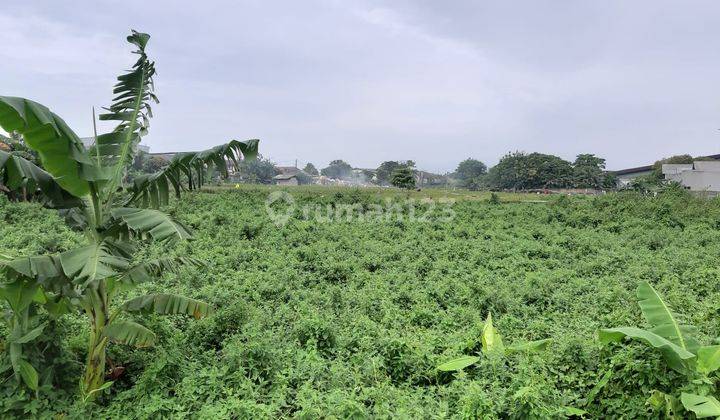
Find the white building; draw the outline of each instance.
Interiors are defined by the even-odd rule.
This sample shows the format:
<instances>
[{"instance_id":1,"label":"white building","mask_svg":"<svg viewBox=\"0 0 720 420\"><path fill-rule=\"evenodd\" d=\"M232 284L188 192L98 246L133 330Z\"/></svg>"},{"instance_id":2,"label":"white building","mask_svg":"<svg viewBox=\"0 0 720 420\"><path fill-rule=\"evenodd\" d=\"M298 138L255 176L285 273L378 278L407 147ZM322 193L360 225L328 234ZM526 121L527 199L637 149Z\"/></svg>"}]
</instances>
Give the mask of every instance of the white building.
<instances>
[{"instance_id":1,"label":"white building","mask_svg":"<svg viewBox=\"0 0 720 420\"><path fill-rule=\"evenodd\" d=\"M682 180L681 175L683 172L693 170L693 164L692 163L688 164L662 164L662 172L666 180L673 181L681 183Z\"/></svg>"},{"instance_id":2,"label":"white building","mask_svg":"<svg viewBox=\"0 0 720 420\"><path fill-rule=\"evenodd\" d=\"M720 192L720 161L696 161L691 164L662 164L662 172L667 180L677 182L692 191L699 191Z\"/></svg>"}]
</instances>

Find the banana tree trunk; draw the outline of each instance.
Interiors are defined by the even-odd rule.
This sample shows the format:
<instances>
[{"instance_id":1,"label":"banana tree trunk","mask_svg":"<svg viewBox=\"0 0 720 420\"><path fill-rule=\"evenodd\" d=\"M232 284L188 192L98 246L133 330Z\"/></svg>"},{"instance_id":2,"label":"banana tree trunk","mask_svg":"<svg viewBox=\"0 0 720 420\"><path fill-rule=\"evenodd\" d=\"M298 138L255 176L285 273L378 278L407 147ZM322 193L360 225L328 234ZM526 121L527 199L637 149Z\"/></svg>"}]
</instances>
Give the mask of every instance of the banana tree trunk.
<instances>
[{"instance_id":1,"label":"banana tree trunk","mask_svg":"<svg viewBox=\"0 0 720 420\"><path fill-rule=\"evenodd\" d=\"M96 391L100 389L104 383L105 375L107 337L103 336L104 329L108 322L107 307L107 299L104 292L104 285L101 285L96 292L92 294L90 307L86 309L87 314L90 318L91 322L91 330L88 343L88 352L85 370L81 385L81 390L85 400L93 400L97 395Z\"/></svg>"}]
</instances>

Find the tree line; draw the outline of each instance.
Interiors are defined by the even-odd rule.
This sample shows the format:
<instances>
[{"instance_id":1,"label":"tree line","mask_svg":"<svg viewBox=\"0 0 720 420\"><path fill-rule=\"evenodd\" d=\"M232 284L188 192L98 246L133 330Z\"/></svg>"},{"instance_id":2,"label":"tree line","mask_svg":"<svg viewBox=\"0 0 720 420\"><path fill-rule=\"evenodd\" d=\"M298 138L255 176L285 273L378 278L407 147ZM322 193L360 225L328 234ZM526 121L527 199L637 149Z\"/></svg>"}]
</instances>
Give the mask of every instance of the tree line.
<instances>
[{"instance_id":1,"label":"tree line","mask_svg":"<svg viewBox=\"0 0 720 420\"><path fill-rule=\"evenodd\" d=\"M592 154L579 154L572 163L557 156L539 153L511 152L502 157L498 164L489 169L486 164L476 159L469 158L459 163L455 171L446 175L446 185L453 185L475 190L485 189L498 190L519 190L567 188L611 189L616 187L616 178L614 174L605 170L605 160ZM405 161L388 161L381 163L379 167L366 175L370 183L381 185L391 185L408 188L415 188L415 162L411 160ZM351 165L341 160L333 160L327 167L318 172L331 178L345 179L351 176L353 169ZM318 174L314 166L309 163L306 172Z\"/></svg>"},{"instance_id":2,"label":"tree line","mask_svg":"<svg viewBox=\"0 0 720 420\"><path fill-rule=\"evenodd\" d=\"M572 163L557 156L539 153L511 152L502 157L498 164L488 170L487 166L479 160L468 158L460 163L454 173L450 175L460 186L475 190L483 189L500 190L521 190L566 188L611 189L616 187L616 178L614 174L605 170L605 159L598 157L593 154L579 154Z\"/></svg>"},{"instance_id":3,"label":"tree line","mask_svg":"<svg viewBox=\"0 0 720 420\"><path fill-rule=\"evenodd\" d=\"M496 165L490 168L480 160L468 158L459 163L453 172L436 176L443 180L435 186L455 186L472 190L525 190L571 188L608 190L617 188L617 178L612 171L606 171L606 160L593 154L580 154L571 162L554 155L516 151L505 154ZM384 161L376 168L354 168L350 163L337 158L319 170L313 163L307 163L296 176L300 184L314 184L313 177L322 176L362 184L415 188L418 170L413 160ZM280 171L275 163L259 155L257 159L240 162L233 181L247 183L272 184ZM658 160L652 166L652 174L637 178L629 187L637 189L653 189L663 184L662 163L691 163L697 160L713 160L707 157L694 157L685 153ZM140 152L130 168L129 181L138 175L155 172L168 163L164 159ZM0 150L9 149L17 152L26 151L20 136L13 132L10 138L0 136ZM27 159L34 159L28 152Z\"/></svg>"},{"instance_id":4,"label":"tree line","mask_svg":"<svg viewBox=\"0 0 720 420\"><path fill-rule=\"evenodd\" d=\"M605 170L605 160L592 154L579 154L573 162L567 161L557 156L539 153L511 152L502 157L497 165L490 168L484 163L476 159L468 158L459 163L454 172L443 175L442 186L457 186L474 190L488 189L493 190L521 190L565 188L612 189L616 187L616 178L613 173ZM308 184L313 182L312 177L318 176L366 184L416 188L416 163L412 160L384 161L375 169L360 169L341 159L331 160L327 166L319 169L312 163L307 163L297 177L300 184ZM275 164L269 160L259 156L256 160L239 163L238 177L241 182L271 184L274 176L280 173Z\"/></svg>"},{"instance_id":5,"label":"tree line","mask_svg":"<svg viewBox=\"0 0 720 420\"><path fill-rule=\"evenodd\" d=\"M364 184L383 185L391 185L403 188L415 188L415 162L411 160L403 161L385 161L377 169L361 169L355 168L344 160L337 159L331 161L326 167L319 169L312 163L308 163L295 175L300 185L313 183L313 177L322 176L329 178ZM273 177L281 173L276 164L262 156L258 156L257 159L239 162L236 180L248 183L269 184L273 183Z\"/></svg>"}]
</instances>

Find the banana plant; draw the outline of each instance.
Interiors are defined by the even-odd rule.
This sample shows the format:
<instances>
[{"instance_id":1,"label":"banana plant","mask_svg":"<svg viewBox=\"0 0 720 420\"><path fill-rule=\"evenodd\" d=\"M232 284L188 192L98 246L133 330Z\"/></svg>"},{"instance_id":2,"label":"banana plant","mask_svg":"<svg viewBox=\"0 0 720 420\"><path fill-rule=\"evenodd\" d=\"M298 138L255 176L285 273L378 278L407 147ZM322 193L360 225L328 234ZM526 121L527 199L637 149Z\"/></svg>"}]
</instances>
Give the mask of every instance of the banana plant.
<instances>
[{"instance_id":1,"label":"banana plant","mask_svg":"<svg viewBox=\"0 0 720 420\"><path fill-rule=\"evenodd\" d=\"M638 303L642 313L651 329L623 327L598 330L599 340L603 345L628 339L639 341L659 351L668 367L686 376L689 383L674 395L654 390L648 400L648 404L657 409L663 411L668 418L683 418L680 405L686 410L694 413L699 418L720 416L720 402L711 394L715 392L715 373L720 367L720 345L701 345L695 337L696 327L682 323L682 317L675 313L650 284L645 281L640 283L637 292Z\"/></svg>"},{"instance_id":2,"label":"banana plant","mask_svg":"<svg viewBox=\"0 0 720 420\"><path fill-rule=\"evenodd\" d=\"M493 324L491 315L489 312L486 321L483 327L481 338L482 350L482 354L490 357L497 356L503 356L518 352L536 352L545 350L550 343L552 339L546 339L527 342L506 346L503 343L502 337ZM482 358L478 356L470 356L466 355L446 362L438 366L437 370L445 372L460 371L479 362Z\"/></svg>"},{"instance_id":3,"label":"banana plant","mask_svg":"<svg viewBox=\"0 0 720 420\"><path fill-rule=\"evenodd\" d=\"M79 200L74 197L57 184L51 175L26 158L21 152L13 151L7 152L0 149L0 190L8 194L12 198L17 198L26 201L32 198L36 198L49 207L59 208L66 207L76 207L80 205Z\"/></svg>"},{"instance_id":4,"label":"banana plant","mask_svg":"<svg viewBox=\"0 0 720 420\"><path fill-rule=\"evenodd\" d=\"M118 121L117 127L109 133L95 136L95 144L88 149L60 117L41 104L24 98L0 96L0 126L7 132L19 132L28 148L37 152L42 168L15 154L0 150L0 181L7 190L29 192L42 198L48 206L62 209L70 226L84 230L86 244L59 254L0 259L0 296L7 301L11 311L8 321L11 333L8 350L15 376L33 390L38 390L38 374L24 350L43 332L44 325L37 323L36 308L42 306L52 315L59 316L69 311L78 311L86 315L89 327L86 366L80 385L81 395L88 401L112 383L105 381L106 349L110 342L142 347L154 345L155 334L137 322L134 317L147 313L188 315L197 318L208 315L211 309L206 303L186 297L169 294L152 294L138 297L122 303L116 302L122 292L185 264L198 264L192 258L183 258L137 261L135 250L139 241L155 241L164 246L192 238L189 229L158 208L168 202L171 187L178 197L182 191L202 186L208 172L216 170L223 174L241 158L250 159L257 155L258 140L235 141L204 151L179 155L159 173L136 179L134 185L125 185L124 178L152 117L151 102L157 102L153 84L155 66L145 53L150 35L133 31L126 39L136 47L137 60L130 71L119 76L113 90L115 97L99 120Z\"/></svg>"}]
</instances>

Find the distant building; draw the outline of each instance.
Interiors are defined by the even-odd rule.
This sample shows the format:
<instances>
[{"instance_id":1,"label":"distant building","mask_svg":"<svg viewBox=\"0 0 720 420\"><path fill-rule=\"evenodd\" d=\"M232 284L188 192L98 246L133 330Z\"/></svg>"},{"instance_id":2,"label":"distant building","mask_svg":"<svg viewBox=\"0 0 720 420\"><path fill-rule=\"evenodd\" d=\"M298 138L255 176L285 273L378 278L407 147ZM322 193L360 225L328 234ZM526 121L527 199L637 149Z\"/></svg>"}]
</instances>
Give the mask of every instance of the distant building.
<instances>
[{"instance_id":1,"label":"distant building","mask_svg":"<svg viewBox=\"0 0 720 420\"><path fill-rule=\"evenodd\" d=\"M82 137L80 139L85 147L86 148L90 148L94 146L95 142L95 138L93 137ZM146 153L149 153L150 149L150 147L145 145L140 144L138 147L139 151Z\"/></svg>"},{"instance_id":2,"label":"distant building","mask_svg":"<svg viewBox=\"0 0 720 420\"><path fill-rule=\"evenodd\" d=\"M621 170L613 172L617 178L617 184L618 188L622 188L628 186L635 179L639 177L651 174L653 171L653 165L646 165L648 166L643 166Z\"/></svg>"},{"instance_id":3,"label":"distant building","mask_svg":"<svg viewBox=\"0 0 720 420\"><path fill-rule=\"evenodd\" d=\"M681 183L680 173L685 171L694 169L701 172L710 172L703 166L703 162L713 162L720 159L720 154L706 156L710 161L696 161L692 164L664 164L663 168L667 168L667 173L663 170L663 174L667 180L673 180ZM652 174L653 172L653 165L643 166L615 171L611 171L616 175L618 188L626 187L631 184L633 180L639 177ZM711 175L702 175L696 174L694 175L684 175L690 184L695 186L691 190L699 185L703 185L704 181L697 180L695 181L689 181L693 177L707 177ZM704 169L699 169L694 166L698 164Z\"/></svg>"},{"instance_id":4,"label":"distant building","mask_svg":"<svg viewBox=\"0 0 720 420\"><path fill-rule=\"evenodd\" d=\"M677 182L692 191L697 191L720 192L720 161L715 160L711 161L696 161L691 164L662 164L662 172L666 180Z\"/></svg>"},{"instance_id":5,"label":"distant building","mask_svg":"<svg viewBox=\"0 0 720 420\"><path fill-rule=\"evenodd\" d=\"M664 163L661 169L665 180L677 182L691 191L701 191L720 192L720 154L707 156L707 160L697 160L692 163ZM653 165L647 165L612 172L617 176L617 184L619 188L626 187L635 179L642 176L653 174Z\"/></svg>"},{"instance_id":6,"label":"distant building","mask_svg":"<svg viewBox=\"0 0 720 420\"><path fill-rule=\"evenodd\" d=\"M274 180L276 185L289 185L294 186L299 185L299 182L297 178L297 174L280 174L273 177L273 181Z\"/></svg>"},{"instance_id":7,"label":"distant building","mask_svg":"<svg viewBox=\"0 0 720 420\"><path fill-rule=\"evenodd\" d=\"M300 178L310 179L312 177L306 173L298 168L294 167L275 167L281 173L272 178L274 179L276 185L300 185Z\"/></svg>"},{"instance_id":8,"label":"distant building","mask_svg":"<svg viewBox=\"0 0 720 420\"><path fill-rule=\"evenodd\" d=\"M446 185L448 182L447 176L442 175L420 170L415 170L416 185L419 187L425 187Z\"/></svg>"}]
</instances>

